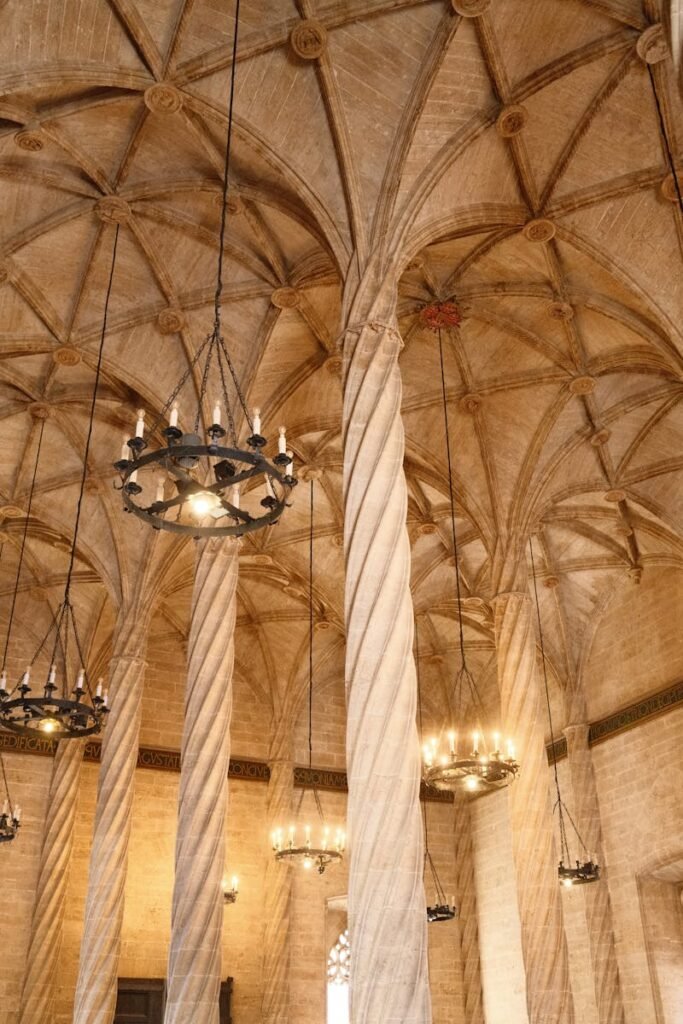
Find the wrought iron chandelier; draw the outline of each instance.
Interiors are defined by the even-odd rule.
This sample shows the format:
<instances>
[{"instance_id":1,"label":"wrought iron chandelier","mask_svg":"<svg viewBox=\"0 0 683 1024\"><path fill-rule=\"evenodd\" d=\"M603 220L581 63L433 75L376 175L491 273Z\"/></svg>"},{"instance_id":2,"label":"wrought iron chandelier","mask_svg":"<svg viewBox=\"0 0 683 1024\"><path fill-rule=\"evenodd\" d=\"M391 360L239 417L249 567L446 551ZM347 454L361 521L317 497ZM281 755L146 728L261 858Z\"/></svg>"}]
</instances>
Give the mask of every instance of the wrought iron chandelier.
<instances>
[{"instance_id":1,"label":"wrought iron chandelier","mask_svg":"<svg viewBox=\"0 0 683 1024\"><path fill-rule=\"evenodd\" d=\"M589 853L574 821L562 798L558 772L546 662L532 540L530 535L529 545L541 656L552 753L556 799L553 809L553 813L557 812L559 833L560 857L558 868L558 880L565 888L590 883L600 880L600 869L595 855ZM575 842L579 855L572 863L567 826L567 820L575 836Z\"/></svg>"},{"instance_id":2,"label":"wrought iron chandelier","mask_svg":"<svg viewBox=\"0 0 683 1024\"><path fill-rule=\"evenodd\" d=\"M458 911L453 898L449 899L446 895L431 854L429 847L427 804L423 797L421 805L423 819L424 841L424 875L429 870L435 894L435 903L426 907L428 923L433 923L452 920L457 917ZM419 642L417 620L415 626L415 657L417 680L419 725L422 733L422 696L420 676Z\"/></svg>"},{"instance_id":3,"label":"wrought iron chandelier","mask_svg":"<svg viewBox=\"0 0 683 1024\"><path fill-rule=\"evenodd\" d=\"M120 458L114 465L119 473L124 509L155 528L193 536L240 536L276 523L284 510L295 482L293 452L288 448L285 427L279 427L278 450L271 460L264 455L267 439L262 433L260 409L248 410L235 367L222 332L221 303L235 87L236 60L240 4L237 0L233 41L216 286L214 300L214 320L212 328L165 403L153 424L148 429L144 410L138 410L134 436L123 440ZM193 410L179 408L178 400L196 368L200 373L199 393ZM242 413L249 429L245 444L239 444L236 416ZM212 404L212 412L205 439L200 435L200 423ZM210 386L213 390L213 403L208 402ZM230 398L228 380L234 394Z\"/></svg>"},{"instance_id":4,"label":"wrought iron chandelier","mask_svg":"<svg viewBox=\"0 0 683 1024\"><path fill-rule=\"evenodd\" d=\"M459 554L457 540L455 503L443 350L442 327L457 328L462 317L455 302L433 304L421 312L423 325L438 335L442 399L446 445L452 539L454 555L460 656L460 668L455 676L451 712L457 727L442 731L441 736L423 744L424 782L441 790L463 790L473 796L506 786L514 779L519 769L512 740L507 740L503 749L500 733L485 730L486 713L475 680L467 664L463 625ZM468 721L472 729L465 727Z\"/></svg>"},{"instance_id":5,"label":"wrought iron chandelier","mask_svg":"<svg viewBox=\"0 0 683 1024\"><path fill-rule=\"evenodd\" d=\"M0 842L9 842L16 838L21 822L21 810L19 806L13 804L9 788L4 761L1 753L0 756L0 767L2 774L5 792L5 798L4 803L0 817Z\"/></svg>"},{"instance_id":6,"label":"wrought iron chandelier","mask_svg":"<svg viewBox=\"0 0 683 1024\"><path fill-rule=\"evenodd\" d=\"M107 696L101 679L93 692L77 627L71 595L72 584L102 362L103 351L116 258L119 226L115 232L94 383L89 413L88 426L74 526L63 597L47 631L34 653L32 659L14 685L8 679L7 662L38 468L46 423L46 419L40 419L40 428L9 618L0 679L0 726L16 733L31 735L41 732L57 740L83 737L100 732L108 711ZM80 665L75 680L70 678L70 662ZM42 670L37 664L47 652L48 658ZM72 639L75 646L75 657L71 657L70 644ZM43 672L39 684L33 678L39 672Z\"/></svg>"},{"instance_id":7,"label":"wrought iron chandelier","mask_svg":"<svg viewBox=\"0 0 683 1024\"><path fill-rule=\"evenodd\" d=\"M295 825L275 828L271 836L272 847L276 860L287 862L300 862L306 871L315 866L321 875L331 863L341 862L345 848L345 832L340 828L334 829L334 835L326 824L318 791L314 784L313 795L320 824L320 834L314 838L310 824L303 827L303 841ZM312 767L313 655L314 617L313 568L314 510L314 480L310 479L309 568L309 646L308 673L309 677L308 696L308 737L309 771ZM305 791L302 791L298 811L300 811Z\"/></svg>"}]
</instances>

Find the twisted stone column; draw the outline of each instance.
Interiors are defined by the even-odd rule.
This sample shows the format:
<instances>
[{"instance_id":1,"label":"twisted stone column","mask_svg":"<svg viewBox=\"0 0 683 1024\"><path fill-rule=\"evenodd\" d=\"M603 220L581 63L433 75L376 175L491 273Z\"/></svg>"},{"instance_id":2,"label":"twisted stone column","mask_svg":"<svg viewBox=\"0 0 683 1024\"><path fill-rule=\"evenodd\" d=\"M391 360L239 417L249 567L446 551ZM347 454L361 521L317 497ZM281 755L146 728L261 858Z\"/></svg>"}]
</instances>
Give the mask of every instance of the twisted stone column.
<instances>
[{"instance_id":1,"label":"twisted stone column","mask_svg":"<svg viewBox=\"0 0 683 1024\"><path fill-rule=\"evenodd\" d=\"M520 774L508 789L514 861L526 978L527 1004L530 1024L573 1024L574 1015L554 846L548 784L549 780L544 740L543 716L536 670L536 652L529 597L525 593L507 592L495 598L495 629L502 722L505 734L514 739L521 765Z\"/></svg>"},{"instance_id":2,"label":"twisted stone column","mask_svg":"<svg viewBox=\"0 0 683 1024\"><path fill-rule=\"evenodd\" d=\"M594 977L594 983L599 1024L623 1024L625 1018L615 945L611 904L604 866L600 867L603 880L599 883L582 887L585 898L585 907ZM574 820L589 852L597 855L599 862L603 865L601 827L596 785L588 739L588 724L569 725L564 731L567 741L567 749L574 801Z\"/></svg>"},{"instance_id":3,"label":"twisted stone column","mask_svg":"<svg viewBox=\"0 0 683 1024\"><path fill-rule=\"evenodd\" d=\"M290 1007L289 971L290 967L290 910L292 879L292 871L288 865L276 861L269 849L266 867L264 899L265 916L261 1016L263 1024L288 1024ZM278 827L286 827L291 818L293 799L293 761L289 759L270 760L270 778L268 788L268 804L267 808L269 835Z\"/></svg>"},{"instance_id":4,"label":"twisted stone column","mask_svg":"<svg viewBox=\"0 0 683 1024\"><path fill-rule=\"evenodd\" d=\"M221 965L221 937L224 908L222 886L224 865L230 735L239 542L214 538L198 543L188 648L188 672L182 745L177 838L165 1024L218 1024Z\"/></svg>"},{"instance_id":5,"label":"twisted stone column","mask_svg":"<svg viewBox=\"0 0 683 1024\"><path fill-rule=\"evenodd\" d=\"M111 1024L115 1011L126 876L134 790L134 775L137 763L144 677L146 664L143 657L124 653L113 656L110 665L110 711L103 737L93 840L91 850L84 923L73 1019L74 1024ZM145 638L138 618L128 631L124 620L118 632L124 650L144 650Z\"/></svg>"},{"instance_id":6,"label":"twisted stone column","mask_svg":"<svg viewBox=\"0 0 683 1024\"><path fill-rule=\"evenodd\" d=\"M346 648L349 873L349 924L352 951L351 1018L354 1024L424 1024L432 1019L427 971L426 904L423 883L423 841L419 801L421 766L416 721L416 674L412 655L413 613L409 588L410 550L406 526L407 492L403 469L404 433L401 418L401 384L398 363L401 339L393 325L375 321L345 334L344 461L347 644Z\"/></svg>"},{"instance_id":7,"label":"twisted stone column","mask_svg":"<svg viewBox=\"0 0 683 1024\"><path fill-rule=\"evenodd\" d=\"M52 1024L54 1017L55 982L61 939L78 794L79 777L83 756L83 743L76 741L59 743L53 766L42 845L40 865L22 992L19 1020L19 1024Z\"/></svg>"},{"instance_id":8,"label":"twisted stone column","mask_svg":"<svg viewBox=\"0 0 683 1024\"><path fill-rule=\"evenodd\" d=\"M454 845L457 893L456 898L459 911L459 929L463 988L464 1024L485 1024L484 1018L476 901L473 848L470 807L468 800L464 795L456 793L454 805Z\"/></svg>"}]
</instances>

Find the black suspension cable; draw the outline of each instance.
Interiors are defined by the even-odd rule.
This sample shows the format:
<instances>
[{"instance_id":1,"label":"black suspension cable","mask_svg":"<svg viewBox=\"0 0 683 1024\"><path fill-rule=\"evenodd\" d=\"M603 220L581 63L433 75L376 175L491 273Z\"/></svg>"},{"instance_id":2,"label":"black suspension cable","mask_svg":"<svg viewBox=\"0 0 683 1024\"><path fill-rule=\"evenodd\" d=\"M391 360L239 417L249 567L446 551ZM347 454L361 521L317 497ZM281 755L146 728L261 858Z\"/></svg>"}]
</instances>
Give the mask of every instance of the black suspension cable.
<instances>
[{"instance_id":1,"label":"black suspension cable","mask_svg":"<svg viewBox=\"0 0 683 1024\"><path fill-rule=\"evenodd\" d=\"M235 13L235 24L233 38L228 115L228 129L226 138L223 187L222 194L223 202L221 216L219 254L218 258L217 281L214 303L215 325L216 333L220 335L221 319L221 297L223 282L223 271L224 247L226 224L226 205L228 189L232 135L237 53L239 28L240 0L236 0Z\"/></svg>"},{"instance_id":2,"label":"black suspension cable","mask_svg":"<svg viewBox=\"0 0 683 1024\"><path fill-rule=\"evenodd\" d=\"M20 581L33 499L36 479L42 444L45 424L46 420L41 420L39 435L26 513L20 548L19 558L12 598L2 661L2 671L6 670L8 652Z\"/></svg>"},{"instance_id":3,"label":"black suspension cable","mask_svg":"<svg viewBox=\"0 0 683 1024\"><path fill-rule=\"evenodd\" d=\"M569 860L569 854L563 816L563 805L560 788L551 706L544 645L544 640L540 612L540 606L538 594L532 536L529 535L529 547L534 591L543 674L544 686L549 725L554 778L557 797L556 805L558 809L561 843Z\"/></svg>"},{"instance_id":4,"label":"black suspension cable","mask_svg":"<svg viewBox=\"0 0 683 1024\"><path fill-rule=\"evenodd\" d=\"M7 778L4 760L2 753L0 753L0 766L2 773L3 781L9 807L9 814L10 820L14 818L14 809Z\"/></svg>"},{"instance_id":5,"label":"black suspension cable","mask_svg":"<svg viewBox=\"0 0 683 1024\"><path fill-rule=\"evenodd\" d=\"M678 204L681 212L683 215L683 197L667 132L663 113L657 91L656 84L652 68L648 63L647 67L658 115L661 132L663 138L668 161L671 171L678 199Z\"/></svg>"},{"instance_id":6,"label":"black suspension cable","mask_svg":"<svg viewBox=\"0 0 683 1024\"><path fill-rule=\"evenodd\" d=\"M98 352L95 376L90 408L88 429L87 433L79 495L77 505L73 539L64 593L64 604L69 602L70 590L82 509L82 505L88 469L88 460L94 424L95 410L100 378L107 324L109 305L113 282L120 226L116 224L111 264L104 307L102 328Z\"/></svg>"}]
</instances>

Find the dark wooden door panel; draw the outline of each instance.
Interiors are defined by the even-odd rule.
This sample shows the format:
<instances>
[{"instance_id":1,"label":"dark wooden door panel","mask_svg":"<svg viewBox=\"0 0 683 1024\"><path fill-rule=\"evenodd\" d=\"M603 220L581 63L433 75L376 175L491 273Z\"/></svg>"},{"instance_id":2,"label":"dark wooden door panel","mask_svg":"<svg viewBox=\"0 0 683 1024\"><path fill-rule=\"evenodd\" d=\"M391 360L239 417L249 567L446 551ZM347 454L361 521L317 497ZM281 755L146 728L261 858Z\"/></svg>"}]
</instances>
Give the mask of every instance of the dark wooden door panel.
<instances>
[{"instance_id":1,"label":"dark wooden door panel","mask_svg":"<svg viewBox=\"0 0 683 1024\"><path fill-rule=\"evenodd\" d=\"M165 979L132 979L120 978L118 982L118 992L114 1024L163 1024L163 1019L165 996ZM231 1010L232 978L228 978L221 986L219 1006L220 1024L231 1024Z\"/></svg>"}]
</instances>

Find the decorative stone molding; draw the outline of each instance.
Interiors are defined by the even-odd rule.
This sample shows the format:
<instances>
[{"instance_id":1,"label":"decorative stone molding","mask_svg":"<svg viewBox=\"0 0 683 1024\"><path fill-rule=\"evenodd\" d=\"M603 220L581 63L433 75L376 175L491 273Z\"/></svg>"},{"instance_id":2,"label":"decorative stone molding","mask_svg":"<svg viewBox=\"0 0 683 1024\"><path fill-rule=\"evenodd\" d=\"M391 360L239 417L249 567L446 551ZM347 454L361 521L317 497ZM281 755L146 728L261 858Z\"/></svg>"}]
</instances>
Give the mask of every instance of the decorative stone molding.
<instances>
[{"instance_id":1,"label":"decorative stone molding","mask_svg":"<svg viewBox=\"0 0 683 1024\"><path fill-rule=\"evenodd\" d=\"M527 222L522 229L526 239L535 243L544 243L548 242L555 237L556 232L556 228L553 222L546 218L536 218Z\"/></svg>"},{"instance_id":2,"label":"decorative stone molding","mask_svg":"<svg viewBox=\"0 0 683 1024\"><path fill-rule=\"evenodd\" d=\"M503 107L496 121L496 126L499 133L503 138L510 138L515 136L521 132L525 126L528 120L528 113L525 107L519 104Z\"/></svg>"},{"instance_id":3,"label":"decorative stone molding","mask_svg":"<svg viewBox=\"0 0 683 1024\"><path fill-rule=\"evenodd\" d=\"M624 537L628 537L632 536L634 531L632 527L629 523L622 519L616 523L615 532L619 535Z\"/></svg>"},{"instance_id":4,"label":"decorative stone molding","mask_svg":"<svg viewBox=\"0 0 683 1024\"><path fill-rule=\"evenodd\" d=\"M80 363L81 359L80 351L70 346L63 345L56 348L52 354L53 361L58 365L65 366L74 366Z\"/></svg>"},{"instance_id":5,"label":"decorative stone molding","mask_svg":"<svg viewBox=\"0 0 683 1024\"><path fill-rule=\"evenodd\" d=\"M438 532L438 525L432 521L429 521L418 524L415 531L418 536L427 536L432 535Z\"/></svg>"},{"instance_id":6,"label":"decorative stone molding","mask_svg":"<svg viewBox=\"0 0 683 1024\"><path fill-rule=\"evenodd\" d=\"M129 220L131 213L131 209L128 203L118 196L105 196L95 202L95 211L97 216L103 223L124 224Z\"/></svg>"},{"instance_id":7,"label":"decorative stone molding","mask_svg":"<svg viewBox=\"0 0 683 1024\"><path fill-rule=\"evenodd\" d=\"M339 378L341 377L343 362L342 358L337 356L329 356L323 365L328 373Z\"/></svg>"},{"instance_id":8,"label":"decorative stone molding","mask_svg":"<svg viewBox=\"0 0 683 1024\"><path fill-rule=\"evenodd\" d=\"M225 201L227 213L232 216L242 213L244 209L244 203L241 197L233 191L229 191ZM223 196L222 191L214 194L212 198L215 206L220 210L223 208Z\"/></svg>"},{"instance_id":9,"label":"decorative stone molding","mask_svg":"<svg viewBox=\"0 0 683 1024\"><path fill-rule=\"evenodd\" d=\"M12 263L8 258L0 259L0 285L5 283L11 279L13 266Z\"/></svg>"},{"instance_id":10,"label":"decorative stone molding","mask_svg":"<svg viewBox=\"0 0 683 1024\"><path fill-rule=\"evenodd\" d=\"M301 295L299 291L295 288L287 286L283 286L274 290L271 296L271 302L276 308L283 309L290 309L295 308L300 304Z\"/></svg>"},{"instance_id":11,"label":"decorative stone molding","mask_svg":"<svg viewBox=\"0 0 683 1024\"><path fill-rule=\"evenodd\" d=\"M327 44L327 32L323 24L314 19L305 19L295 26L290 35L290 44L297 57L306 60L314 60L320 58L326 50Z\"/></svg>"},{"instance_id":12,"label":"decorative stone molding","mask_svg":"<svg viewBox=\"0 0 683 1024\"><path fill-rule=\"evenodd\" d=\"M18 519L24 517L24 511L19 506L11 504L0 506L0 519Z\"/></svg>"},{"instance_id":13,"label":"decorative stone molding","mask_svg":"<svg viewBox=\"0 0 683 1024\"><path fill-rule=\"evenodd\" d=\"M14 134L14 144L20 149L27 152L40 152L44 147L44 141L38 125L28 125Z\"/></svg>"},{"instance_id":14,"label":"decorative stone molding","mask_svg":"<svg viewBox=\"0 0 683 1024\"><path fill-rule=\"evenodd\" d=\"M590 442L593 447L599 447L607 443L611 436L611 431L606 428L599 428L590 436Z\"/></svg>"},{"instance_id":15,"label":"decorative stone molding","mask_svg":"<svg viewBox=\"0 0 683 1024\"><path fill-rule=\"evenodd\" d=\"M662 23L657 23L648 27L639 37L636 44L636 51L640 59L644 62L651 65L658 63L668 58L670 54L668 45L663 28Z\"/></svg>"},{"instance_id":16,"label":"decorative stone molding","mask_svg":"<svg viewBox=\"0 0 683 1024\"><path fill-rule=\"evenodd\" d=\"M184 313L180 309L173 307L169 307L159 312L157 316L157 328L162 335L168 335L178 333L184 329L185 325L185 318Z\"/></svg>"},{"instance_id":17,"label":"decorative stone molding","mask_svg":"<svg viewBox=\"0 0 683 1024\"><path fill-rule=\"evenodd\" d=\"M626 492L620 488L613 488L606 491L604 495L604 500L611 503L618 503L626 499Z\"/></svg>"},{"instance_id":18,"label":"decorative stone molding","mask_svg":"<svg viewBox=\"0 0 683 1024\"><path fill-rule=\"evenodd\" d=\"M558 587L560 582L559 578L556 576L551 574L546 576L543 580L543 585L548 589L554 589Z\"/></svg>"},{"instance_id":19,"label":"decorative stone molding","mask_svg":"<svg viewBox=\"0 0 683 1024\"><path fill-rule=\"evenodd\" d=\"M584 395L591 394L595 389L597 382L595 378L589 375L581 375L572 379L569 385L570 392L575 395Z\"/></svg>"},{"instance_id":20,"label":"decorative stone molding","mask_svg":"<svg viewBox=\"0 0 683 1024\"><path fill-rule=\"evenodd\" d=\"M467 413L472 414L476 413L480 408L482 404L482 397L479 395L472 392L461 397L459 404L460 409Z\"/></svg>"},{"instance_id":21,"label":"decorative stone molding","mask_svg":"<svg viewBox=\"0 0 683 1024\"><path fill-rule=\"evenodd\" d=\"M679 196L674 179L673 174L669 174L660 184L660 193L664 199L670 202L677 203L679 200ZM683 195L683 168L677 168L676 171L679 187L682 197Z\"/></svg>"},{"instance_id":22,"label":"decorative stone molding","mask_svg":"<svg viewBox=\"0 0 683 1024\"><path fill-rule=\"evenodd\" d=\"M50 406L45 403L33 402L28 407L29 414L36 420L46 420L50 418L51 412Z\"/></svg>"},{"instance_id":23,"label":"decorative stone molding","mask_svg":"<svg viewBox=\"0 0 683 1024\"><path fill-rule=\"evenodd\" d=\"M491 0L451 0L454 11L461 16L469 18L475 18L485 13L490 8Z\"/></svg>"},{"instance_id":24,"label":"decorative stone molding","mask_svg":"<svg viewBox=\"0 0 683 1024\"><path fill-rule=\"evenodd\" d=\"M574 317L574 309L572 305L566 302L560 301L553 301L548 305L547 310L548 316L555 320L566 321L571 321Z\"/></svg>"},{"instance_id":25,"label":"decorative stone molding","mask_svg":"<svg viewBox=\"0 0 683 1024\"><path fill-rule=\"evenodd\" d=\"M628 568L627 574L631 582L636 585L640 585L642 578L643 570L641 566L633 565Z\"/></svg>"},{"instance_id":26,"label":"decorative stone molding","mask_svg":"<svg viewBox=\"0 0 683 1024\"><path fill-rule=\"evenodd\" d=\"M151 112L161 114L170 114L178 112L182 108L183 102L183 95L175 86L165 83L155 83L144 92L144 102L146 106Z\"/></svg>"},{"instance_id":27,"label":"decorative stone molding","mask_svg":"<svg viewBox=\"0 0 683 1024\"><path fill-rule=\"evenodd\" d=\"M310 465L304 465L306 466L301 466L297 474L299 479L304 482L317 481L323 478L324 469Z\"/></svg>"}]
</instances>

